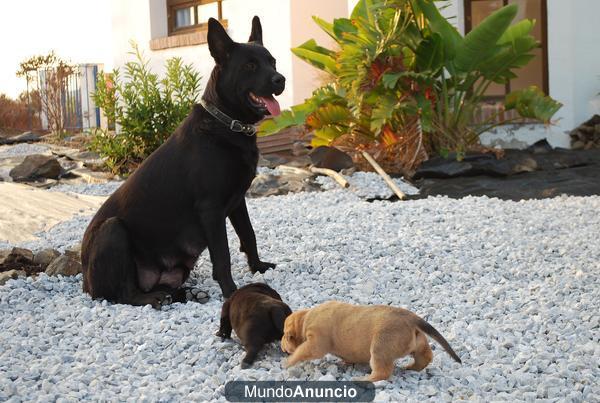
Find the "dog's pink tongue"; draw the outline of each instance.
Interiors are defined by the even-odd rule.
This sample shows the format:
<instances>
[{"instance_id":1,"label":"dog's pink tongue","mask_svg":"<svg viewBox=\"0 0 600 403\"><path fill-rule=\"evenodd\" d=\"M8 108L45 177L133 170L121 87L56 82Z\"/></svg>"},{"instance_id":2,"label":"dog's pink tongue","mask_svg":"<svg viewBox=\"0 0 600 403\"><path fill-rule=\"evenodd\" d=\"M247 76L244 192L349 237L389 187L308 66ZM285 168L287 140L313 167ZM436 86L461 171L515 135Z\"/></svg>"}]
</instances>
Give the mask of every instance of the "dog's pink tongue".
<instances>
[{"instance_id":1,"label":"dog's pink tongue","mask_svg":"<svg viewBox=\"0 0 600 403\"><path fill-rule=\"evenodd\" d=\"M268 96L270 97L260 97L260 98L265 104L269 112L272 116L276 116L280 114L280 106L278 102L273 96Z\"/></svg>"}]
</instances>

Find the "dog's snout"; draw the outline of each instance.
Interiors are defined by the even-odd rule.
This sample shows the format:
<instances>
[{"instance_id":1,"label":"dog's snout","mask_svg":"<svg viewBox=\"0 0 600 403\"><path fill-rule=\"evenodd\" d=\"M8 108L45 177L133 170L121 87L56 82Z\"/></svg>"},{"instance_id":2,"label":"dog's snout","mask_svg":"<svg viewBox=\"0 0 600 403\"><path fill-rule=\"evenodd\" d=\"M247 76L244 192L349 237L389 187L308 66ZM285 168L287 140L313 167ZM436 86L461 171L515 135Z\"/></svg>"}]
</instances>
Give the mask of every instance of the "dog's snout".
<instances>
[{"instance_id":1,"label":"dog's snout","mask_svg":"<svg viewBox=\"0 0 600 403\"><path fill-rule=\"evenodd\" d=\"M285 87L285 77L282 75L278 73L272 77L272 82L277 88L279 90L283 91L283 90Z\"/></svg>"}]
</instances>

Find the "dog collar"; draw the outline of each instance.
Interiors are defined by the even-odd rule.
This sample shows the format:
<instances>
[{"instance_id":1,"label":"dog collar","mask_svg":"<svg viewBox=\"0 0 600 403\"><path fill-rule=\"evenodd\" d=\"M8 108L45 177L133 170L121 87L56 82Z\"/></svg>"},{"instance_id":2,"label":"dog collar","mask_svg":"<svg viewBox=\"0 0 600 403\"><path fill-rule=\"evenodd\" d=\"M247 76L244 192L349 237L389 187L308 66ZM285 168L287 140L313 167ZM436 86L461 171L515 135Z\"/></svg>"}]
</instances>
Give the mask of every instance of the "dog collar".
<instances>
[{"instance_id":1,"label":"dog collar","mask_svg":"<svg viewBox=\"0 0 600 403\"><path fill-rule=\"evenodd\" d=\"M200 103L205 109L210 114L216 119L227 126L228 126L231 131L241 133L249 137L251 137L255 135L257 131L256 127L251 124L246 124L238 120L232 119L226 114L219 110L217 107L201 98Z\"/></svg>"}]
</instances>

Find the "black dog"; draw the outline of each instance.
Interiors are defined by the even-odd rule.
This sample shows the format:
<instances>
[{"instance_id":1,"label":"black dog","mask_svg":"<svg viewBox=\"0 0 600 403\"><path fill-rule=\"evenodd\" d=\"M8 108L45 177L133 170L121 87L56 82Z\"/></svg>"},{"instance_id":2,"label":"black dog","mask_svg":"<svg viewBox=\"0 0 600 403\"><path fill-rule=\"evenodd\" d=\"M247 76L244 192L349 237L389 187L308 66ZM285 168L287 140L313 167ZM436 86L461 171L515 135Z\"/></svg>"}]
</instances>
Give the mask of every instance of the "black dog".
<instances>
[{"instance_id":1,"label":"black dog","mask_svg":"<svg viewBox=\"0 0 600 403\"><path fill-rule=\"evenodd\" d=\"M252 365L264 344L278 340L283 337L284 324L285 320L292 312L288 305L282 302L280 295L265 283L251 283L234 292L231 297L226 300L222 308L220 323L220 328L217 335L223 338L230 338L232 329L236 332L246 350L246 354L242 361L241 368L247 368Z\"/></svg>"},{"instance_id":2,"label":"black dog","mask_svg":"<svg viewBox=\"0 0 600 403\"><path fill-rule=\"evenodd\" d=\"M186 292L181 287L205 247L209 247L213 279L217 280L226 298L237 289L231 275L230 259L225 220L229 218L241 242L241 250L246 253L250 270L263 272L276 265L259 260L254 232L248 215L245 194L255 175L258 156L254 125L268 113L279 114L279 107L272 94L279 95L285 88L285 78L276 71L274 58L262 45L262 29L258 17L253 18L250 44L234 43L219 23L212 18L209 22L208 39L209 49L216 63L201 102L166 142L147 158L129 179L105 202L89 225L83 238L82 257L84 278L83 289L95 298L104 298L110 301L135 305L151 304L155 308L172 301L186 301Z\"/></svg>"}]
</instances>

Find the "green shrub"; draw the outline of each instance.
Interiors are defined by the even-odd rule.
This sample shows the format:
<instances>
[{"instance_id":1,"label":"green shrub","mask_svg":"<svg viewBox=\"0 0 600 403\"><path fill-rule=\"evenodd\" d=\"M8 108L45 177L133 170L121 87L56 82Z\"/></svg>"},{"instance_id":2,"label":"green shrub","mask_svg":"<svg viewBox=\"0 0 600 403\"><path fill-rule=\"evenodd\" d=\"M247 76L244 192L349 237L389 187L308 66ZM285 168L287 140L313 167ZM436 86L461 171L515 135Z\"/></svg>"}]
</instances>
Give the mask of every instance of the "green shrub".
<instances>
[{"instance_id":1,"label":"green shrub","mask_svg":"<svg viewBox=\"0 0 600 403\"><path fill-rule=\"evenodd\" d=\"M132 43L134 60L125 64L123 76L118 68L107 74L101 72L98 77L97 89L93 96L96 103L104 112L109 122L109 126L115 125L118 133L97 130L93 135L90 148L106 158L108 167L116 173L124 173L132 169L161 145L187 116L200 96L200 75L192 66L184 64L180 58L172 58L166 61L166 74L161 80L157 74L151 72L148 66L149 62L143 56L136 45Z\"/></svg>"}]
</instances>

